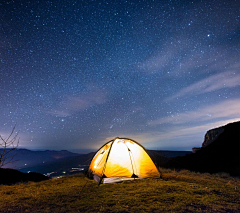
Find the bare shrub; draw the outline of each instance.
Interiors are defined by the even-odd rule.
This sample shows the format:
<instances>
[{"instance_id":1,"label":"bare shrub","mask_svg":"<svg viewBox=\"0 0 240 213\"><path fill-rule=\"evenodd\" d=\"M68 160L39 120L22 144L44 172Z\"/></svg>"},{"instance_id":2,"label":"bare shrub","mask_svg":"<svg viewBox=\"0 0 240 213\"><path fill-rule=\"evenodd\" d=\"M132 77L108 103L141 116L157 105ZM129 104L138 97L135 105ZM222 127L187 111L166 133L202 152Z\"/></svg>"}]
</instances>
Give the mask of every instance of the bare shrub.
<instances>
[{"instance_id":1,"label":"bare shrub","mask_svg":"<svg viewBox=\"0 0 240 213\"><path fill-rule=\"evenodd\" d=\"M16 154L11 154L12 152L13 151L18 147L20 138L18 138L18 132L14 134L16 125L15 125L12 130L9 136L5 138L3 138L0 134L0 168L1 168L7 164L11 163L17 160L14 159L14 158Z\"/></svg>"}]
</instances>

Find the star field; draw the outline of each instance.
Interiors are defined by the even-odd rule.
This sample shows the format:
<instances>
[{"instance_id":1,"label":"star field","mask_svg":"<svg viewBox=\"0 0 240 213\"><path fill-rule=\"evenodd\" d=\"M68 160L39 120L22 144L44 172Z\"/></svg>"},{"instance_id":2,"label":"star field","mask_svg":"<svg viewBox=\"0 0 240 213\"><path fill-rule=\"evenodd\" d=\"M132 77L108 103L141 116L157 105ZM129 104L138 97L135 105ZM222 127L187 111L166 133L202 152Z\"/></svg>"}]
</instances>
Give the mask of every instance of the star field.
<instances>
[{"instance_id":1,"label":"star field","mask_svg":"<svg viewBox=\"0 0 240 213\"><path fill-rule=\"evenodd\" d=\"M74 0L50 1L3 0L0 4L0 121L0 134L7 136L15 124L20 132L20 147L32 149L67 149L73 151L96 149L110 139L117 137L129 137L141 143L147 148L182 150L189 150L195 146L200 146L206 130L240 119L240 99L239 95L240 81L240 1L153 1L72 1Z\"/></svg>"}]
</instances>

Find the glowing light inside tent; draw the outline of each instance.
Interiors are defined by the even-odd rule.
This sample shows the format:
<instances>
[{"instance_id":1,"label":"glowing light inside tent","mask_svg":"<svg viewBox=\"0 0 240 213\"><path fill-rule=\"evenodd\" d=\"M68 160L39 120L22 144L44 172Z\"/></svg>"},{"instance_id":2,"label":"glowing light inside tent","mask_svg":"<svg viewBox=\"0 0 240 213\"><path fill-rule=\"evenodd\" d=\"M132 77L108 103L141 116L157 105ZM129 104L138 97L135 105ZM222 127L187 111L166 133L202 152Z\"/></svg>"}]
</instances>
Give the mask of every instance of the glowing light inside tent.
<instances>
[{"instance_id":1,"label":"glowing light inside tent","mask_svg":"<svg viewBox=\"0 0 240 213\"><path fill-rule=\"evenodd\" d=\"M89 172L91 172L95 177L99 177L96 180L101 182L102 181L101 177L105 177L103 179L116 177L116 181L120 179L133 178L139 178L156 177L156 178L160 177L160 173L143 147L137 143L129 139L118 139L118 138L103 146L97 153L94 157L89 168ZM110 180L113 181L113 179Z\"/></svg>"}]
</instances>

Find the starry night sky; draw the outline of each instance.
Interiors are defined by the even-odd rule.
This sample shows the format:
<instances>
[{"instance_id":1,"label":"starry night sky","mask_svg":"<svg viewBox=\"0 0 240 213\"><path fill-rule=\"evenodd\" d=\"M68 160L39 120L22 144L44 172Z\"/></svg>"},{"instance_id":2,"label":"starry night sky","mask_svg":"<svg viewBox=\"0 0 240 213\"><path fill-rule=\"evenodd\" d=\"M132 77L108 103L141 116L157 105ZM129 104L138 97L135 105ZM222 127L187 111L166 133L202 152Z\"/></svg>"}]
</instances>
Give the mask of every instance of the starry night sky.
<instances>
[{"instance_id":1,"label":"starry night sky","mask_svg":"<svg viewBox=\"0 0 240 213\"><path fill-rule=\"evenodd\" d=\"M79 151L96 149L114 137L128 137L139 142L148 149L189 150L195 146L200 146L208 129L217 127L240 119L240 1L236 0L176 1L170 0L128 1L62 0L48 1L26 0L0 0L0 134L7 137L15 124L20 136L20 147L31 149L47 149Z\"/></svg>"}]
</instances>

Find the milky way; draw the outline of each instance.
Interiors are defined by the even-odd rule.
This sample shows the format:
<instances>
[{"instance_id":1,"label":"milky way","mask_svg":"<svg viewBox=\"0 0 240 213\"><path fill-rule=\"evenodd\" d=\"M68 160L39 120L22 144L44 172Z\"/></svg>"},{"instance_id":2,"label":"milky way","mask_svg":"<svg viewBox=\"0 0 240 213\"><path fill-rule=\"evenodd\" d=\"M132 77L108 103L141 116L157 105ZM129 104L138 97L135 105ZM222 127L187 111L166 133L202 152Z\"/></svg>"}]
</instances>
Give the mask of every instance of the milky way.
<instances>
[{"instance_id":1,"label":"milky way","mask_svg":"<svg viewBox=\"0 0 240 213\"><path fill-rule=\"evenodd\" d=\"M7 136L15 124L20 136L20 147L32 149L67 149L73 151L84 149L96 149L102 144L115 137L128 137L140 142L147 148L179 150L189 150L195 146L201 146L206 130L240 119L240 13L240 1L212 1L82 1L62 0L50 1L2 0L0 6L0 135Z\"/></svg>"}]
</instances>

